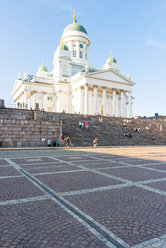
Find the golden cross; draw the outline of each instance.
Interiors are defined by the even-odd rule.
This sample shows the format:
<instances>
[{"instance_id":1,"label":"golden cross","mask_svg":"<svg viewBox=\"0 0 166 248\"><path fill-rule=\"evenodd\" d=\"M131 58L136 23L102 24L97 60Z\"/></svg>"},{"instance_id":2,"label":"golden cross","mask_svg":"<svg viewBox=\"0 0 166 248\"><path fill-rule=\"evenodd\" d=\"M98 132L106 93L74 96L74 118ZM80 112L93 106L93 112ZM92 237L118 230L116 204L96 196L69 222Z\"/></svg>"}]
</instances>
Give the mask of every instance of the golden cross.
<instances>
[{"instance_id":1,"label":"golden cross","mask_svg":"<svg viewBox=\"0 0 166 248\"><path fill-rule=\"evenodd\" d=\"M73 17L75 22L76 16L76 11L74 9L74 16Z\"/></svg>"}]
</instances>

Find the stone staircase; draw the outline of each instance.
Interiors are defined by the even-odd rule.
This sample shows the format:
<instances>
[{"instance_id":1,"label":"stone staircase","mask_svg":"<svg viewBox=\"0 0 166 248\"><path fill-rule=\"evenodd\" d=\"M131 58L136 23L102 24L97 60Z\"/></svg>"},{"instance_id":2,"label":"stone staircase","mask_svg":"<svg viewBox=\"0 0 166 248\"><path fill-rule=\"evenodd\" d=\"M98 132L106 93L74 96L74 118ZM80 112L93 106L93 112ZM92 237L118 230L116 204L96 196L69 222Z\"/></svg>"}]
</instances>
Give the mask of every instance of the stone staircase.
<instances>
[{"instance_id":1,"label":"stone staircase","mask_svg":"<svg viewBox=\"0 0 166 248\"><path fill-rule=\"evenodd\" d=\"M63 134L65 136L69 136L74 146L93 146L93 138L96 137L99 139L98 145L103 146L116 146L139 145L166 145L166 121L147 120L137 119L139 120L131 119L126 119L126 127L122 127L123 121L124 123L125 118L103 117L103 121L101 123L98 116L91 116L85 117L82 115L74 115L64 113L66 114L58 114L62 120ZM84 121L82 122L88 121L88 129L84 128L82 130L79 126L79 121ZM124 134L131 132L132 138L125 137ZM141 132L134 131L134 128L140 128ZM155 141L151 141L153 137L156 137Z\"/></svg>"},{"instance_id":2,"label":"stone staircase","mask_svg":"<svg viewBox=\"0 0 166 248\"><path fill-rule=\"evenodd\" d=\"M44 112L28 110L10 109L5 108L0 110L0 118L2 123L4 119L5 120L11 120L11 123L19 121L34 121L34 123L52 123L53 128L56 121L62 120L62 130L64 136L69 136L72 142L73 146L93 146L93 138L98 137L98 146L116 146L139 145L166 145L166 121L162 120L145 120L141 119L135 120L134 118L130 119L123 118L109 117L104 117L102 122L99 121L99 116L89 116L79 115L48 112ZM82 130L79 126L79 121L88 122L88 130L84 127ZM124 137L124 133L129 133L130 131L132 135L132 138ZM135 132L133 128L140 128L142 132ZM126 127L121 127L124 122L126 123ZM155 141L151 141L153 137L156 137ZM55 137L50 133L50 138ZM47 127L47 132L51 132L50 131Z\"/></svg>"}]
</instances>

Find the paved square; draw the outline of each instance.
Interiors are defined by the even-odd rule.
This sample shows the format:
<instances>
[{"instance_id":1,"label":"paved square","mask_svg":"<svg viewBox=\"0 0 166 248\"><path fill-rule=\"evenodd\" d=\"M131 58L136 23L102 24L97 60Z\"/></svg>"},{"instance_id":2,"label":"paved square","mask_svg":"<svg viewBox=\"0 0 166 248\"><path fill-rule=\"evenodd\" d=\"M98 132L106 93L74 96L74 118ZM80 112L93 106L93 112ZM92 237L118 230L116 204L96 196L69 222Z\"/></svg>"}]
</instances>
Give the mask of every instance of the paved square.
<instances>
[{"instance_id":1,"label":"paved square","mask_svg":"<svg viewBox=\"0 0 166 248\"><path fill-rule=\"evenodd\" d=\"M27 178L23 177L14 178L6 178L0 179L0 201L12 200L19 199L27 197L31 197L40 196L44 194L41 190L28 180Z\"/></svg>"},{"instance_id":2,"label":"paved square","mask_svg":"<svg viewBox=\"0 0 166 248\"><path fill-rule=\"evenodd\" d=\"M108 191L91 193L80 195L70 196L66 197L66 199L96 220L115 234L131 246L141 242L148 239L152 239L153 237L158 235L160 236L166 233L166 227L165 223L166 219L166 210L165 212L166 199L164 195L162 197L155 193L151 192L135 187L124 187L126 188L114 189Z\"/></svg>"},{"instance_id":3,"label":"paved square","mask_svg":"<svg viewBox=\"0 0 166 248\"><path fill-rule=\"evenodd\" d=\"M0 247L24 247L28 248L49 247L76 247L74 248L81 247L99 247L103 248L108 247L102 242L84 226L68 213L54 202L51 200L42 200L40 201L32 202L1 207L0 223L1 237L4 237L0 241Z\"/></svg>"},{"instance_id":4,"label":"paved square","mask_svg":"<svg viewBox=\"0 0 166 248\"><path fill-rule=\"evenodd\" d=\"M21 173L12 167L10 166L6 166L4 167L0 167L0 177L5 176L22 175L21 174Z\"/></svg>"},{"instance_id":5,"label":"paved square","mask_svg":"<svg viewBox=\"0 0 166 248\"><path fill-rule=\"evenodd\" d=\"M52 189L57 192L63 192L80 190L85 189L100 187L113 185L117 184L121 184L121 182L113 179L109 178L90 172L85 171L79 172L75 171L77 172L65 173L50 175L35 176L39 179L39 180Z\"/></svg>"},{"instance_id":6,"label":"paved square","mask_svg":"<svg viewBox=\"0 0 166 248\"><path fill-rule=\"evenodd\" d=\"M124 168L120 168L116 169L117 168L111 169L107 169L99 170L106 173L112 175L135 182L138 181L148 180L151 179L166 178L166 173L159 172L145 169L146 168L129 167L122 167Z\"/></svg>"},{"instance_id":7,"label":"paved square","mask_svg":"<svg viewBox=\"0 0 166 248\"><path fill-rule=\"evenodd\" d=\"M84 148L80 149L76 148L39 150L14 150L0 151L0 247L45 248L70 248L100 248L105 247L116 248L151 248L155 247L166 248L166 147L132 147L102 148Z\"/></svg>"}]
</instances>

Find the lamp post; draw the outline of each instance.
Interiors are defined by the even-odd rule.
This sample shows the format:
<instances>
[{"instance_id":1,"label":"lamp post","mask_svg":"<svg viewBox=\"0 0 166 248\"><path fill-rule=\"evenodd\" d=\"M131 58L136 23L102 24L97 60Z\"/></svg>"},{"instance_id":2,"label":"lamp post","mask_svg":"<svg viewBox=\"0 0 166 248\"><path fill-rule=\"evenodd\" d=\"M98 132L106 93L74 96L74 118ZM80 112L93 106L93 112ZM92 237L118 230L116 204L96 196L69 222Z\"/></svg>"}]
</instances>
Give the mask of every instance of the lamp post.
<instances>
[{"instance_id":1,"label":"lamp post","mask_svg":"<svg viewBox=\"0 0 166 248\"><path fill-rule=\"evenodd\" d=\"M31 82L33 78L33 75L28 75L28 81L30 84L30 110L31 108Z\"/></svg>"}]
</instances>

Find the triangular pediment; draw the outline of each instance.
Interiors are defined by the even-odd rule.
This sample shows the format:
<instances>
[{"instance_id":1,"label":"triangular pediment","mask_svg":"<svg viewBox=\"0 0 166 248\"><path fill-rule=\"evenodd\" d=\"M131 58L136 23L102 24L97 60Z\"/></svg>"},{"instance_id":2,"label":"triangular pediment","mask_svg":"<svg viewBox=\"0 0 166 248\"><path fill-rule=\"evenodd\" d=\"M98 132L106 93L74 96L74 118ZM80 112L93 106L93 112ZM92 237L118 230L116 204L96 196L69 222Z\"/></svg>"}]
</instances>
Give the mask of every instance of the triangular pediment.
<instances>
[{"instance_id":1,"label":"triangular pediment","mask_svg":"<svg viewBox=\"0 0 166 248\"><path fill-rule=\"evenodd\" d=\"M12 92L12 97L14 94L17 90L22 84L22 80L16 80L14 84L14 86Z\"/></svg>"},{"instance_id":2,"label":"triangular pediment","mask_svg":"<svg viewBox=\"0 0 166 248\"><path fill-rule=\"evenodd\" d=\"M130 80L118 72L115 71L111 69L107 69L109 70L103 70L96 72L91 73L86 75L88 78L92 78L104 81L115 82L121 83L129 85L134 85L134 83Z\"/></svg>"}]
</instances>

